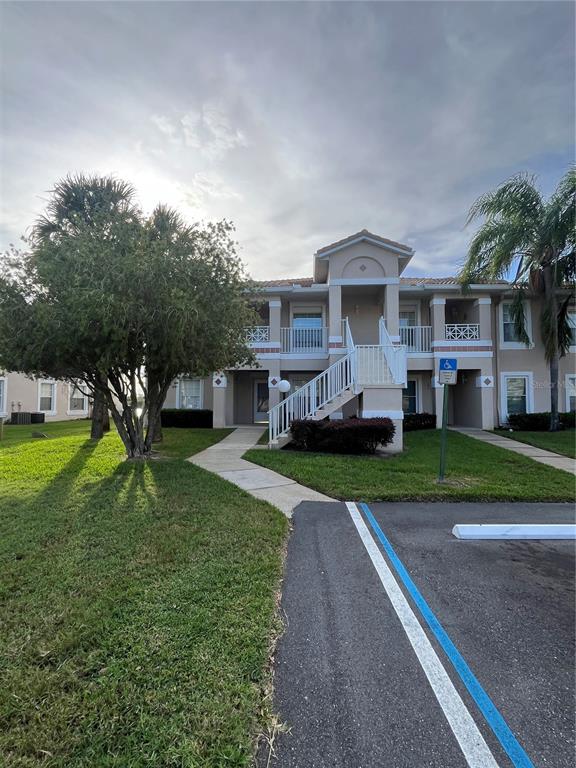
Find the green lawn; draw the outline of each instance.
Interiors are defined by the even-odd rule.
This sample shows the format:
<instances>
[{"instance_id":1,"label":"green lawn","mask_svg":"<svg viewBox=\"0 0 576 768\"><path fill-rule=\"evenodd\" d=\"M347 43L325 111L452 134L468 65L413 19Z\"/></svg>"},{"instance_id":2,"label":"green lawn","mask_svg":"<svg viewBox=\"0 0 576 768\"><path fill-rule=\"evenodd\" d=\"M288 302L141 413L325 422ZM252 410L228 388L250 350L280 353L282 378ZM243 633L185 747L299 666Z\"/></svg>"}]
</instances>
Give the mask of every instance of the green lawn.
<instances>
[{"instance_id":1,"label":"green lawn","mask_svg":"<svg viewBox=\"0 0 576 768\"><path fill-rule=\"evenodd\" d=\"M439 485L436 481L438 471L440 432L435 430L406 433L405 438L405 450L402 454L383 458L344 456L278 451L251 450L244 456L251 461L273 469L321 492L340 499L373 501L378 500L429 500L496 501L503 500L572 501L574 497L574 478L568 473L545 466L517 454L485 444L461 434L453 432L448 433L447 484Z\"/></svg>"},{"instance_id":2,"label":"green lawn","mask_svg":"<svg viewBox=\"0 0 576 768\"><path fill-rule=\"evenodd\" d=\"M122 444L113 432L97 443L88 439L89 422L41 425L50 438L30 440L31 427L6 427L0 453L0 765L57 768L209 768L250 765L256 733L265 728L268 714L263 691L269 684L267 664L287 521L276 509L178 457L188 456L221 438L228 430L166 430L162 453L172 457L143 463L124 461Z\"/></svg>"},{"instance_id":3,"label":"green lawn","mask_svg":"<svg viewBox=\"0 0 576 768\"><path fill-rule=\"evenodd\" d=\"M572 429L567 429L559 432L523 431L495 430L496 434L546 450L567 456L572 458L576 458L576 430Z\"/></svg>"}]
</instances>

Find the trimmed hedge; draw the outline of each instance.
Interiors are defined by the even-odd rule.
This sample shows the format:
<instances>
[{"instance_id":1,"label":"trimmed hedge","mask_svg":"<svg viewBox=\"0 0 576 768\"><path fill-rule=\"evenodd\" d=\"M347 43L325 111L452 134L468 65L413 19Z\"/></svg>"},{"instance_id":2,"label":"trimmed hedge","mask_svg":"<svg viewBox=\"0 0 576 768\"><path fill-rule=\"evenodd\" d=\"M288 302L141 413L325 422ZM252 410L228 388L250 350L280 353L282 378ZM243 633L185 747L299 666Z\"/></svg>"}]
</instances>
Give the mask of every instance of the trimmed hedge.
<instances>
[{"instance_id":1,"label":"trimmed hedge","mask_svg":"<svg viewBox=\"0 0 576 768\"><path fill-rule=\"evenodd\" d=\"M424 413L416 413L414 414L405 414L403 421L403 432L430 429L436 429L436 417L434 414Z\"/></svg>"},{"instance_id":2,"label":"trimmed hedge","mask_svg":"<svg viewBox=\"0 0 576 768\"><path fill-rule=\"evenodd\" d=\"M290 429L292 440L291 448L295 450L344 454L374 454L379 445L385 446L391 443L394 437L395 429L394 425L389 418L351 418L324 421L302 420L296 420L291 423Z\"/></svg>"},{"instance_id":3,"label":"trimmed hedge","mask_svg":"<svg viewBox=\"0 0 576 768\"><path fill-rule=\"evenodd\" d=\"M519 431L548 431L550 424L550 412L539 412L541 413L512 414L508 416L508 426ZM575 412L559 413L560 424L562 428L575 428Z\"/></svg>"},{"instance_id":4,"label":"trimmed hedge","mask_svg":"<svg viewBox=\"0 0 576 768\"><path fill-rule=\"evenodd\" d=\"M190 428L205 428L209 429L213 427L213 411L206 409L163 409L161 412L161 423L162 427Z\"/></svg>"}]
</instances>

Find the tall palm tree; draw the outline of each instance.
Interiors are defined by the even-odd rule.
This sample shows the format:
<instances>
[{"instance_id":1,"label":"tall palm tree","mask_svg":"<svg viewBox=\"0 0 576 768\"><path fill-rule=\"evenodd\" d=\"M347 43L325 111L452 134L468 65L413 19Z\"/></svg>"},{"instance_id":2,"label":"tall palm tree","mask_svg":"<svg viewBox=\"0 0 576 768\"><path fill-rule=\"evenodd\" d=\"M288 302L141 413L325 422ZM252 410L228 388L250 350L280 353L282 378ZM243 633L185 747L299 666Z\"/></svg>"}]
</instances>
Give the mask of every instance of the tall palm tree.
<instances>
[{"instance_id":1,"label":"tall palm tree","mask_svg":"<svg viewBox=\"0 0 576 768\"><path fill-rule=\"evenodd\" d=\"M67 176L55 185L48 202L46 213L37 220L31 231L31 241L38 244L48 240L55 240L63 234L71 234L80 226L95 225L100 217L106 214L125 212L129 214L132 208L135 191L128 183L109 177L101 177L94 175L76 174ZM110 430L110 424L108 410L101 395L95 394L93 398L91 437L98 439L102 437L104 432Z\"/></svg>"},{"instance_id":2,"label":"tall palm tree","mask_svg":"<svg viewBox=\"0 0 576 768\"><path fill-rule=\"evenodd\" d=\"M513 269L515 274L512 282L514 297L511 310L517 333L522 341L529 343L524 323L523 300L527 294L540 297L543 305L540 320L540 326L550 373L551 403L550 431L559 430L558 401L558 373L560 357L566 354L570 343L571 330L568 323L568 305L573 295L565 287L573 285L576 274L576 169L571 167L560 181L553 195L546 201L537 188L534 177L523 174L511 178L496 189L480 197L471 208L467 223L482 216L483 222L471 241L466 262L460 274L460 282L465 287L478 280L492 280L505 278Z\"/></svg>"}]
</instances>

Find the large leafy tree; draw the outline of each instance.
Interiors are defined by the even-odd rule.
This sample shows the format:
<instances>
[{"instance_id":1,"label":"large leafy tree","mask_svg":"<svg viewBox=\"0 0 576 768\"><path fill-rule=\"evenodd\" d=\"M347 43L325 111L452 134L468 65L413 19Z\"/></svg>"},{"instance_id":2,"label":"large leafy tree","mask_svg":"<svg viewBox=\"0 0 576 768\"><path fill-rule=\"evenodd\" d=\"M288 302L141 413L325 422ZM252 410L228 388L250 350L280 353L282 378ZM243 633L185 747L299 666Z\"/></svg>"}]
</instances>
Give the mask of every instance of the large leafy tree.
<instances>
[{"instance_id":1,"label":"large leafy tree","mask_svg":"<svg viewBox=\"0 0 576 768\"><path fill-rule=\"evenodd\" d=\"M82 174L75 174L58 181L51 193L45 212L37 221L33 227L30 240L37 245L47 241L57 242L63 236L79 232L79 225L94 225L106 214L111 215L129 211L133 203L135 192L132 186L119 179ZM109 412L102 394L97 391L93 394L91 437L97 439L102 437L104 432L109 430ZM58 371L49 371L50 375L58 375ZM80 389L84 382L76 382Z\"/></svg>"},{"instance_id":2,"label":"large leafy tree","mask_svg":"<svg viewBox=\"0 0 576 768\"><path fill-rule=\"evenodd\" d=\"M245 327L254 323L253 311L246 301L246 280L231 237L233 227L225 221L205 226L186 224L177 213L161 205L148 218L130 201L116 209L106 206L91 213L90 218L75 217L72 225L51 230L48 220L43 234L32 238L28 252L13 251L6 257L0 281L0 363L7 368L83 381L90 394L103 396L130 458L149 457L160 410L172 380L181 374L202 375L253 360L245 341Z\"/></svg>"},{"instance_id":3,"label":"large leafy tree","mask_svg":"<svg viewBox=\"0 0 576 768\"><path fill-rule=\"evenodd\" d=\"M559 430L558 395L559 360L568 351L571 333L567 313L572 296L571 286L576 276L576 220L576 169L570 168L560 182L554 194L547 200L543 198L533 176L518 175L505 182L495 190L480 197L471 208L468 223L480 217L484 220L472 239L465 265L460 276L463 285L468 286L477 280L501 279L513 272L514 297L512 311L517 332L523 343L529 343L525 327L523 304L526 295L540 297L542 304L540 326L550 373L551 405L550 431Z\"/></svg>"}]
</instances>

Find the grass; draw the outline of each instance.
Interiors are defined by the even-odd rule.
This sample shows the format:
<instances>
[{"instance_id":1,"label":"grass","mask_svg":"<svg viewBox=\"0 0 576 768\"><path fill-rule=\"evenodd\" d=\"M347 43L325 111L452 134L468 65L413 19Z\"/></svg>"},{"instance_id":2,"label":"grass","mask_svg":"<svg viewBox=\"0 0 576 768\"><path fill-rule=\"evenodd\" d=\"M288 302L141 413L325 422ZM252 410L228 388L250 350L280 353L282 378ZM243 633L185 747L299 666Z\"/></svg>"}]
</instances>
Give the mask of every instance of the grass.
<instances>
[{"instance_id":1,"label":"grass","mask_svg":"<svg viewBox=\"0 0 576 768\"><path fill-rule=\"evenodd\" d=\"M145 463L124 461L122 445L114 432L97 442L88 439L89 422L42 425L49 439L30 440L30 427L7 427L0 448L0 749L0 763L25 768L169 768L212 768L246 766L252 761L255 734L265 726L267 713L262 690L268 683L266 668L287 522L276 509L181 459L214 442L227 431L166 429L162 453L170 458Z\"/></svg>"},{"instance_id":2,"label":"grass","mask_svg":"<svg viewBox=\"0 0 576 768\"><path fill-rule=\"evenodd\" d=\"M573 458L576 458L576 430L572 429L567 429L558 432L524 431L495 430L495 434L553 452Z\"/></svg>"},{"instance_id":3,"label":"grass","mask_svg":"<svg viewBox=\"0 0 576 768\"><path fill-rule=\"evenodd\" d=\"M275 470L323 493L340 499L374 501L378 500L525 501L574 501L574 478L568 473L536 463L530 459L453 432L448 433L447 472L447 484L436 483L439 459L440 433L437 429L406 433L405 438L405 450L402 454L383 458L301 453L289 451L248 451L244 457L255 463Z\"/></svg>"}]
</instances>

